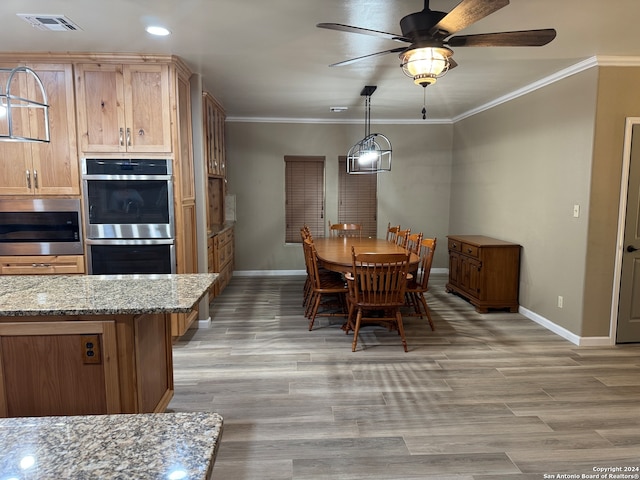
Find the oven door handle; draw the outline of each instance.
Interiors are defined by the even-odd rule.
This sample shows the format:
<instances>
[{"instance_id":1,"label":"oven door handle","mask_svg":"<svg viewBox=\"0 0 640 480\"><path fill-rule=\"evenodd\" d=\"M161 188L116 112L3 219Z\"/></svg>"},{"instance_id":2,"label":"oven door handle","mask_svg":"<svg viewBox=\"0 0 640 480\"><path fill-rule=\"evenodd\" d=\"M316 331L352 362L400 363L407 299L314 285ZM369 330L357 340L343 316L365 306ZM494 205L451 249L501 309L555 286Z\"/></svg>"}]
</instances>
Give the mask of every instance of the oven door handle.
<instances>
[{"instance_id":1,"label":"oven door handle","mask_svg":"<svg viewBox=\"0 0 640 480\"><path fill-rule=\"evenodd\" d=\"M172 174L162 174L152 175L148 174L142 175L125 175L103 174L83 174L82 177L83 180L115 180L138 181L156 180L167 181L172 180Z\"/></svg>"},{"instance_id":2,"label":"oven door handle","mask_svg":"<svg viewBox=\"0 0 640 480\"><path fill-rule=\"evenodd\" d=\"M175 244L174 239L96 239L86 238L86 245L171 245Z\"/></svg>"}]
</instances>

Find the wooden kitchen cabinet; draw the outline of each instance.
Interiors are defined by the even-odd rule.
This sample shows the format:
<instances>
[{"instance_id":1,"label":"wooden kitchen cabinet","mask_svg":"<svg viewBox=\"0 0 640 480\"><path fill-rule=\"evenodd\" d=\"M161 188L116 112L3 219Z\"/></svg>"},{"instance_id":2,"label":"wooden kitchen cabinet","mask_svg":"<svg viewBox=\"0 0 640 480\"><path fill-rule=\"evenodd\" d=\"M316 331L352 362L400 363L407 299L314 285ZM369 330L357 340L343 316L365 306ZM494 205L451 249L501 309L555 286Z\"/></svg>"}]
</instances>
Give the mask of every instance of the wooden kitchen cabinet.
<instances>
[{"instance_id":1,"label":"wooden kitchen cabinet","mask_svg":"<svg viewBox=\"0 0 640 480\"><path fill-rule=\"evenodd\" d=\"M226 115L220 103L208 92L203 92L203 112L204 116L203 123L204 136L205 160L208 175L226 177L225 129L225 123Z\"/></svg>"},{"instance_id":2,"label":"wooden kitchen cabinet","mask_svg":"<svg viewBox=\"0 0 640 480\"><path fill-rule=\"evenodd\" d=\"M0 275L26 275L67 274L81 274L85 273L84 262L84 255L38 255L36 256L4 256L0 257Z\"/></svg>"},{"instance_id":3,"label":"wooden kitchen cabinet","mask_svg":"<svg viewBox=\"0 0 640 480\"><path fill-rule=\"evenodd\" d=\"M76 65L76 86L78 123L81 151L98 153L117 152L146 153L172 153L169 65L159 63L139 64L123 64L103 63L87 64L81 63Z\"/></svg>"},{"instance_id":4,"label":"wooden kitchen cabinet","mask_svg":"<svg viewBox=\"0 0 640 480\"><path fill-rule=\"evenodd\" d=\"M449 235L448 240L449 262L449 278L446 288L447 292L453 292L465 298L476 307L477 312L485 313L493 309L507 309L511 312L517 312L518 306L520 249L520 245L480 235Z\"/></svg>"},{"instance_id":5,"label":"wooden kitchen cabinet","mask_svg":"<svg viewBox=\"0 0 640 480\"><path fill-rule=\"evenodd\" d=\"M51 64L37 63L25 65L35 71L42 82L48 98L49 112L50 143L0 142L0 195L79 195L80 187L76 133L72 64ZM27 108L13 117L14 130L27 136L44 137L44 124L41 118L42 112L27 112ZM19 79L20 92L16 92L28 98L42 101L39 88L31 76L22 75ZM18 63L2 63L3 68L14 68ZM0 75L0 82L5 83L8 74Z\"/></svg>"},{"instance_id":6,"label":"wooden kitchen cabinet","mask_svg":"<svg viewBox=\"0 0 640 480\"><path fill-rule=\"evenodd\" d=\"M165 314L143 314L137 315L46 317L0 317L0 417L4 417L164 412L173 394L173 368L168 318Z\"/></svg>"},{"instance_id":7,"label":"wooden kitchen cabinet","mask_svg":"<svg viewBox=\"0 0 640 480\"><path fill-rule=\"evenodd\" d=\"M232 277L234 266L234 230L232 226L209 238L209 273L219 273L218 281L214 285L214 291L215 295L219 295L228 284Z\"/></svg>"},{"instance_id":8,"label":"wooden kitchen cabinet","mask_svg":"<svg viewBox=\"0 0 640 480\"><path fill-rule=\"evenodd\" d=\"M207 185L207 227L210 234L217 228L225 222L225 204L227 165L225 141L225 125L226 115L222 106L209 92L203 92L203 122L205 162L208 176Z\"/></svg>"},{"instance_id":9,"label":"wooden kitchen cabinet","mask_svg":"<svg viewBox=\"0 0 640 480\"><path fill-rule=\"evenodd\" d=\"M198 273L197 221L195 191L195 174L193 160L190 87L188 74L184 71L179 70L175 76L175 92L177 119L177 127L174 133L176 140L176 152L174 192L175 199L176 273ZM171 314L171 320L172 336L177 337L182 336L199 317L198 308L194 308L190 313Z\"/></svg>"}]
</instances>

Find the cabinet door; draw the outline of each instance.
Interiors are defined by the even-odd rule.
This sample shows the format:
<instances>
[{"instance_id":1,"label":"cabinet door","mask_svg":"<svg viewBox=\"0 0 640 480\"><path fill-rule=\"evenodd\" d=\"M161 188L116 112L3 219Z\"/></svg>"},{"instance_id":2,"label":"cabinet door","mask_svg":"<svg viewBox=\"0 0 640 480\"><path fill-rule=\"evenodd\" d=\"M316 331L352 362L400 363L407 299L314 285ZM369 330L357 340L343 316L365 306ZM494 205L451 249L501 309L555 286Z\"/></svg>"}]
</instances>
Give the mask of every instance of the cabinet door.
<instances>
[{"instance_id":1,"label":"cabinet door","mask_svg":"<svg viewBox=\"0 0 640 480\"><path fill-rule=\"evenodd\" d=\"M460 254L450 251L449 262L449 281L452 285L456 286L460 286Z\"/></svg>"},{"instance_id":2,"label":"cabinet door","mask_svg":"<svg viewBox=\"0 0 640 480\"><path fill-rule=\"evenodd\" d=\"M210 175L217 175L218 173L214 160L216 134L215 127L215 106L209 95L205 93L203 97L203 118L205 161L207 168L207 173Z\"/></svg>"},{"instance_id":3,"label":"cabinet door","mask_svg":"<svg viewBox=\"0 0 640 480\"><path fill-rule=\"evenodd\" d=\"M188 80L181 77L177 79L178 127L178 136L179 150L176 160L178 164L180 183L180 198L182 202L189 201L195 201L195 177L193 161L191 115L190 84Z\"/></svg>"},{"instance_id":4,"label":"cabinet door","mask_svg":"<svg viewBox=\"0 0 640 480\"><path fill-rule=\"evenodd\" d=\"M116 152L125 151L124 83L121 65L101 64L81 64L76 66L76 83L78 127L80 140L80 147L83 152Z\"/></svg>"},{"instance_id":5,"label":"cabinet door","mask_svg":"<svg viewBox=\"0 0 640 480\"><path fill-rule=\"evenodd\" d=\"M480 299L481 295L481 282L482 278L481 273L481 262L478 260L473 258L469 258L467 264L468 262L468 291L474 296Z\"/></svg>"},{"instance_id":6,"label":"cabinet door","mask_svg":"<svg viewBox=\"0 0 640 480\"><path fill-rule=\"evenodd\" d=\"M460 280L459 287L473 297L478 297L480 289L480 270L481 264L477 259L465 256L466 255L460 255Z\"/></svg>"},{"instance_id":7,"label":"cabinet door","mask_svg":"<svg viewBox=\"0 0 640 480\"><path fill-rule=\"evenodd\" d=\"M123 69L125 90L125 143L129 152L172 152L171 135L171 113L169 89L169 65L125 65Z\"/></svg>"},{"instance_id":8,"label":"cabinet door","mask_svg":"<svg viewBox=\"0 0 640 480\"><path fill-rule=\"evenodd\" d=\"M225 162L224 130L225 126L225 114L222 108L209 93L205 93L203 98L205 143L205 161L209 175L224 176L226 167Z\"/></svg>"},{"instance_id":9,"label":"cabinet door","mask_svg":"<svg viewBox=\"0 0 640 480\"><path fill-rule=\"evenodd\" d=\"M57 65L33 65L32 67L43 83L48 97L50 143L32 143L32 180L35 193L45 195L76 195L80 193L79 164L77 149L74 107L73 81L72 66L63 64ZM43 111L37 111L42 117L33 116L31 124L31 131L37 138L44 137L44 132L39 132L44 126ZM35 80L30 77L29 88L30 98L37 98L38 89Z\"/></svg>"},{"instance_id":10,"label":"cabinet door","mask_svg":"<svg viewBox=\"0 0 640 480\"><path fill-rule=\"evenodd\" d=\"M0 142L0 194L7 195L20 195L25 194L29 195L33 193L33 183L31 179L31 143L13 142ZM30 136L30 129L27 109L14 109L12 116L12 130L15 135L24 136ZM11 94L23 97L28 97L27 89L26 74L16 74L12 83ZM9 129L6 115L0 115L0 133L7 136ZM0 74L0 84L4 93L9 74L3 70ZM0 64L0 68L15 68L15 64L10 65Z\"/></svg>"},{"instance_id":11,"label":"cabinet door","mask_svg":"<svg viewBox=\"0 0 640 480\"><path fill-rule=\"evenodd\" d=\"M28 66L35 71L42 82L46 92L49 106L49 121L50 143L0 143L0 174L2 178L0 186L0 194L76 195L80 193L78 159L77 153L72 68L70 64L39 64ZM15 109L12 119L14 134L44 139L44 112L40 109ZM12 85L12 93L37 101L43 101L39 86L31 75L17 74ZM0 120L0 130L4 132L8 131L6 116ZM7 74L0 81L5 84Z\"/></svg>"}]
</instances>

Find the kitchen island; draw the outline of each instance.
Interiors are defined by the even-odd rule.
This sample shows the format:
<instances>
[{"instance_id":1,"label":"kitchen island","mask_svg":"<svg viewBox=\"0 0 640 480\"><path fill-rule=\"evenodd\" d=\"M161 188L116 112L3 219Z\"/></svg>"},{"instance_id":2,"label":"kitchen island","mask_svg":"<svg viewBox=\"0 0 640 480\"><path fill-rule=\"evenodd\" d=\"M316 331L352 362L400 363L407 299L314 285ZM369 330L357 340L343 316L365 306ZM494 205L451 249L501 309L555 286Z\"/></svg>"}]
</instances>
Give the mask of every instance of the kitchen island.
<instances>
[{"instance_id":1,"label":"kitchen island","mask_svg":"<svg viewBox=\"0 0 640 480\"><path fill-rule=\"evenodd\" d=\"M173 396L173 370L170 313L189 313L217 279L217 274L173 274L169 275L34 275L0 276L0 417L137 413L163 412Z\"/></svg>"},{"instance_id":2,"label":"kitchen island","mask_svg":"<svg viewBox=\"0 0 640 480\"><path fill-rule=\"evenodd\" d=\"M223 418L215 413L195 412L179 413L21 418L0 419L0 478L64 479L134 479L138 480L177 479L204 480L210 478L222 432Z\"/></svg>"}]
</instances>

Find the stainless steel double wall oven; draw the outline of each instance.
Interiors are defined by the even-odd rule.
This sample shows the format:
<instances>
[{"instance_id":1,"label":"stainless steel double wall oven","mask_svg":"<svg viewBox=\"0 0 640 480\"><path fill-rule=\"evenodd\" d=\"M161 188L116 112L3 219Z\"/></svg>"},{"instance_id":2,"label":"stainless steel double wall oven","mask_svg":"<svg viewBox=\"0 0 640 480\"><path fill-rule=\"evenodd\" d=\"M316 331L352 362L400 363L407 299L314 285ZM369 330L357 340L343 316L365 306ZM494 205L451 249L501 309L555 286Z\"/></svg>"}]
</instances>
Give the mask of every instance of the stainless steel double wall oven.
<instances>
[{"instance_id":1,"label":"stainless steel double wall oven","mask_svg":"<svg viewBox=\"0 0 640 480\"><path fill-rule=\"evenodd\" d=\"M175 247L172 164L170 159L111 159L83 158L82 171L88 268L90 274L134 274L175 273Z\"/></svg>"}]
</instances>

